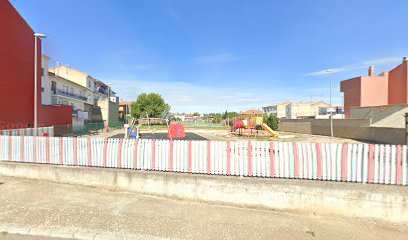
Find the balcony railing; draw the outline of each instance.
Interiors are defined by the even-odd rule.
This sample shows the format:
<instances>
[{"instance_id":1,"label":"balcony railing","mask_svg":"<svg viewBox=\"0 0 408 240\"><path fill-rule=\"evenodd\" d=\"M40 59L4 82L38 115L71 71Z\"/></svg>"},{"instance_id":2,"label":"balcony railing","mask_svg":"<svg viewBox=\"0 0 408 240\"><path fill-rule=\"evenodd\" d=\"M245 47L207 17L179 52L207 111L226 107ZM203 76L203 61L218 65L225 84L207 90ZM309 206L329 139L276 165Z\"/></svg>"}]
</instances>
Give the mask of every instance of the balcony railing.
<instances>
[{"instance_id":1,"label":"balcony railing","mask_svg":"<svg viewBox=\"0 0 408 240\"><path fill-rule=\"evenodd\" d=\"M84 101L87 101L88 100L87 97L86 97L76 94L65 91L66 90L57 89L56 91L56 95L59 95L68 97Z\"/></svg>"}]
</instances>

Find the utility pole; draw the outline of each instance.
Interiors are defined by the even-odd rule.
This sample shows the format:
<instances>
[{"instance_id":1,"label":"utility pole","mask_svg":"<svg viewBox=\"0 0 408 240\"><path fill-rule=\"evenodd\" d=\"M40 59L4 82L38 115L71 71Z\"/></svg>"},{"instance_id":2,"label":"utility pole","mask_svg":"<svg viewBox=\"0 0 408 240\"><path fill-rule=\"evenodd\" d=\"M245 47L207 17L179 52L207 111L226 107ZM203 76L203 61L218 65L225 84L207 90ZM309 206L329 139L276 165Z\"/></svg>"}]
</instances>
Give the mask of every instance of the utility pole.
<instances>
[{"instance_id":1,"label":"utility pole","mask_svg":"<svg viewBox=\"0 0 408 240\"><path fill-rule=\"evenodd\" d=\"M332 71L333 73L332 69L326 70L327 73L330 73L330 129L331 137L333 137L333 127L332 110L333 110L332 107Z\"/></svg>"},{"instance_id":2,"label":"utility pole","mask_svg":"<svg viewBox=\"0 0 408 240\"><path fill-rule=\"evenodd\" d=\"M43 34L39 33L35 33L34 36L34 135L37 136L38 132L38 75L38 68L37 70L38 64L38 48L37 46L38 42L38 38L43 38L47 37Z\"/></svg>"}]
</instances>

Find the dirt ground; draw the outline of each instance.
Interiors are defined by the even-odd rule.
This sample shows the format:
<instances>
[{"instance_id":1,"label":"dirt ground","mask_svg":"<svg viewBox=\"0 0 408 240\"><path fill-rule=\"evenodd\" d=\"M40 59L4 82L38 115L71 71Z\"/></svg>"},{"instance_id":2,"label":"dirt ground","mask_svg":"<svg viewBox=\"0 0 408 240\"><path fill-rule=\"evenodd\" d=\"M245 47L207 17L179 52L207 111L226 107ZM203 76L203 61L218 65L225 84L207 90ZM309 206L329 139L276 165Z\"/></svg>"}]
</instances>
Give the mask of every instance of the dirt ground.
<instances>
[{"instance_id":1,"label":"dirt ground","mask_svg":"<svg viewBox=\"0 0 408 240\"><path fill-rule=\"evenodd\" d=\"M296 133L278 132L280 137L272 137L265 132L264 131L264 136L258 136L257 140L273 141L292 142L302 142L325 143L363 143L360 141L349 139L332 137L317 135L313 135ZM255 137L241 136L235 134L231 134L229 130L223 129L199 129L196 128L192 129L186 129L186 133L193 133L199 135L204 139L196 139L198 140L202 140L206 139L214 141L222 141L229 140L234 141L255 139ZM159 130L141 130L141 135L146 134L150 140L152 138L159 139L165 139L163 134L168 131L161 129ZM110 132L106 132L91 136L89 137L118 137L120 138L124 136L124 129L119 129ZM192 139L186 139L189 140L196 140L193 135ZM157 137L154 136L155 133Z\"/></svg>"},{"instance_id":2,"label":"dirt ground","mask_svg":"<svg viewBox=\"0 0 408 240\"><path fill-rule=\"evenodd\" d=\"M0 224L14 224L38 227L55 227L62 229L86 230L119 234L123 237L127 234L144 236L144 239L328 239L332 240L341 239L407 239L408 233L408 226L391 224L363 219L326 217L310 215L305 215L256 209L248 209L185 201L93 188L0 176ZM22 238L31 240L36 238Z\"/></svg>"}]
</instances>

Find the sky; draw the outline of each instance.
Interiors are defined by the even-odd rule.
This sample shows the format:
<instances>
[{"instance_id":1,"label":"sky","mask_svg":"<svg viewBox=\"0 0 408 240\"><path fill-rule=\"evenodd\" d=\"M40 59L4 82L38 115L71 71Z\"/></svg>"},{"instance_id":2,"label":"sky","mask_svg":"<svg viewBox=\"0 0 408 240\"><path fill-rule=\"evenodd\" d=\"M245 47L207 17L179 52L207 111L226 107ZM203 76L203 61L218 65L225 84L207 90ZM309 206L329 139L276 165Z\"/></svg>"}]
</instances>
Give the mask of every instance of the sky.
<instances>
[{"instance_id":1,"label":"sky","mask_svg":"<svg viewBox=\"0 0 408 240\"><path fill-rule=\"evenodd\" d=\"M367 67L374 65L377 73L390 70L399 64L404 56L408 55L406 16L408 0L329 0L244 1L240 0L132 0L9 0L34 30L48 35L43 42L43 52L52 58L51 66L59 63L86 72L90 75L112 85L113 89L121 99L134 100L141 92L153 92L161 94L174 112L198 112L203 113L259 109L264 105L286 101L296 102L321 101L329 102L330 90L330 76L324 70L333 69L333 105L341 105L343 100L339 81L367 74Z\"/></svg>"}]
</instances>

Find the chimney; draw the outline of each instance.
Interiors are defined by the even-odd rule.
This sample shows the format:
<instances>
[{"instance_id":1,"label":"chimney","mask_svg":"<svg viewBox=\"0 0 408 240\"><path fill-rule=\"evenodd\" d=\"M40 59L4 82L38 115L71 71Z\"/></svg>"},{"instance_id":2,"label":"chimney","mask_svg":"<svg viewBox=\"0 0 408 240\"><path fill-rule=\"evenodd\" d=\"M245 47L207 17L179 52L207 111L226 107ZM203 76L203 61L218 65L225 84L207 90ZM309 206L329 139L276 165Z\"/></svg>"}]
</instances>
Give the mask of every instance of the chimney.
<instances>
[{"instance_id":1,"label":"chimney","mask_svg":"<svg viewBox=\"0 0 408 240\"><path fill-rule=\"evenodd\" d=\"M375 76L375 71L373 66L370 66L368 70L368 76Z\"/></svg>"},{"instance_id":2,"label":"chimney","mask_svg":"<svg viewBox=\"0 0 408 240\"><path fill-rule=\"evenodd\" d=\"M403 61L403 63L407 61L408 61L407 57L403 57L402 63Z\"/></svg>"}]
</instances>

